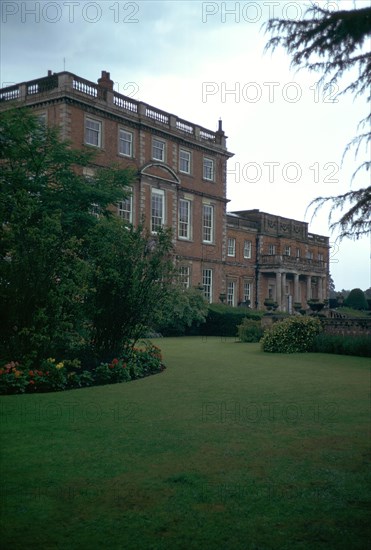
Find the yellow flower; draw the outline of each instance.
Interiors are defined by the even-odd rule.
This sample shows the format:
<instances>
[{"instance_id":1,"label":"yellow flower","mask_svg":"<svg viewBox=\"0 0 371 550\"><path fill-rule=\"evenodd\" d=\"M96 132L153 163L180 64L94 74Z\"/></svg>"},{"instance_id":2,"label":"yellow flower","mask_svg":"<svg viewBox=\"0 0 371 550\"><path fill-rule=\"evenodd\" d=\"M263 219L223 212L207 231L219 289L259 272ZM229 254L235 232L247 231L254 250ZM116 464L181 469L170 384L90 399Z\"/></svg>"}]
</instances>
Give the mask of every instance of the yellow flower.
<instances>
[{"instance_id":1,"label":"yellow flower","mask_svg":"<svg viewBox=\"0 0 371 550\"><path fill-rule=\"evenodd\" d=\"M63 368L64 365L63 362L61 362L56 365L56 369L60 369Z\"/></svg>"},{"instance_id":2,"label":"yellow flower","mask_svg":"<svg viewBox=\"0 0 371 550\"><path fill-rule=\"evenodd\" d=\"M21 374L21 372L17 370L15 372L15 377L18 378Z\"/></svg>"}]
</instances>

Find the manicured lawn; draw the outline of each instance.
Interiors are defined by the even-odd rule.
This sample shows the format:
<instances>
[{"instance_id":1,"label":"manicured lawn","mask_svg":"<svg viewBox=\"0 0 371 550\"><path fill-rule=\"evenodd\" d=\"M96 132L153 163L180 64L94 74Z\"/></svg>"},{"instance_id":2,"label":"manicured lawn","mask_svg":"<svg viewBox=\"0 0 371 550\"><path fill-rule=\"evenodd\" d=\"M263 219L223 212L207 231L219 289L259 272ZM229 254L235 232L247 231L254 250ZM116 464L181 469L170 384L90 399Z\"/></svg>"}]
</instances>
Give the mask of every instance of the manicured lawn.
<instances>
[{"instance_id":1,"label":"manicured lawn","mask_svg":"<svg viewBox=\"0 0 371 550\"><path fill-rule=\"evenodd\" d=\"M262 354L258 344L241 344L229 339L195 337L157 340L163 352L167 370L160 374L133 382L58 393L1 397L1 462L2 548L8 549L203 549L258 550L277 549L366 549L369 542L370 474L370 371L368 358L317 354Z\"/></svg>"}]
</instances>

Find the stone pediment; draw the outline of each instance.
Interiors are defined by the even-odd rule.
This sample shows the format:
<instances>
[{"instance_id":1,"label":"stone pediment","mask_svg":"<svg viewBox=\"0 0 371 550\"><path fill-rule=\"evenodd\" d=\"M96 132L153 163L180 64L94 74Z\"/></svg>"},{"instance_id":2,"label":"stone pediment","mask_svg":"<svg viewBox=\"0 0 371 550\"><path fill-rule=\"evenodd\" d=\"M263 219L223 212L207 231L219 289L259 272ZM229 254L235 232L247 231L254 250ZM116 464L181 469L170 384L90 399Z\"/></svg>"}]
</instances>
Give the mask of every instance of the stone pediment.
<instances>
[{"instance_id":1,"label":"stone pediment","mask_svg":"<svg viewBox=\"0 0 371 550\"><path fill-rule=\"evenodd\" d=\"M162 163L156 162L150 162L143 166L139 174L158 179L175 184L176 185L180 185L180 180L173 170L168 166Z\"/></svg>"}]
</instances>

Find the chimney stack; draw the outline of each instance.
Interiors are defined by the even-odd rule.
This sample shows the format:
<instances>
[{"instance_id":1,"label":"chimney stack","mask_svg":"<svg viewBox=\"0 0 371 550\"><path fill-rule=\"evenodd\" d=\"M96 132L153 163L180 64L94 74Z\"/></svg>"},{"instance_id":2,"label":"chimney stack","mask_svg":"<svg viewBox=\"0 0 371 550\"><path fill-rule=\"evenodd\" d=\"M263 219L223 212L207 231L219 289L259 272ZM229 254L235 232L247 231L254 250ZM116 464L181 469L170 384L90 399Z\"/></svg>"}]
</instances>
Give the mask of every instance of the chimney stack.
<instances>
[{"instance_id":1,"label":"chimney stack","mask_svg":"<svg viewBox=\"0 0 371 550\"><path fill-rule=\"evenodd\" d=\"M101 76L98 80L98 86L107 90L112 91L113 91L113 87L114 83L110 78L110 73L102 70Z\"/></svg>"}]
</instances>

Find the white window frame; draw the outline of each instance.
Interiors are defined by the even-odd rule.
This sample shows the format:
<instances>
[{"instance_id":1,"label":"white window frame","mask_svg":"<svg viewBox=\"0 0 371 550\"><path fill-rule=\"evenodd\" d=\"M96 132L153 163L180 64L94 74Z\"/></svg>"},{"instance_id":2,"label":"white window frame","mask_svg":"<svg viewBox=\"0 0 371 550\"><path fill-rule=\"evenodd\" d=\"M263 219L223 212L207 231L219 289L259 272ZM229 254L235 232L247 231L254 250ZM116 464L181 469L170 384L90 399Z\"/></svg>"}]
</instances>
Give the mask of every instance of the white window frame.
<instances>
[{"instance_id":1,"label":"white window frame","mask_svg":"<svg viewBox=\"0 0 371 550\"><path fill-rule=\"evenodd\" d=\"M232 237L231 236L228 240L227 255L231 257L235 257L236 253L236 239Z\"/></svg>"},{"instance_id":2,"label":"white window frame","mask_svg":"<svg viewBox=\"0 0 371 550\"><path fill-rule=\"evenodd\" d=\"M322 262L324 261L324 257L323 253L318 253L318 261L322 261Z\"/></svg>"},{"instance_id":3,"label":"white window frame","mask_svg":"<svg viewBox=\"0 0 371 550\"><path fill-rule=\"evenodd\" d=\"M165 225L165 194L163 190L156 189L152 188L151 193L151 233L157 233L159 229ZM160 211L158 216L158 213L154 211L156 206L160 204L161 206Z\"/></svg>"},{"instance_id":4,"label":"white window frame","mask_svg":"<svg viewBox=\"0 0 371 550\"><path fill-rule=\"evenodd\" d=\"M117 203L117 212L119 217L124 220L131 224L133 223L133 198L131 193L127 198Z\"/></svg>"},{"instance_id":5,"label":"white window frame","mask_svg":"<svg viewBox=\"0 0 371 550\"><path fill-rule=\"evenodd\" d=\"M212 303L213 289L213 270L208 268L202 270L202 277L203 293L206 300L210 303Z\"/></svg>"},{"instance_id":6,"label":"white window frame","mask_svg":"<svg viewBox=\"0 0 371 550\"><path fill-rule=\"evenodd\" d=\"M252 300L252 283L247 281L244 281L243 286L243 301L245 302L249 300L250 300L250 304Z\"/></svg>"},{"instance_id":7,"label":"white window frame","mask_svg":"<svg viewBox=\"0 0 371 550\"><path fill-rule=\"evenodd\" d=\"M234 306L235 306L236 288L236 282L234 281L229 280L228 282L227 280L227 305Z\"/></svg>"},{"instance_id":8,"label":"white window frame","mask_svg":"<svg viewBox=\"0 0 371 550\"><path fill-rule=\"evenodd\" d=\"M301 257L301 250L302 249L298 248L296 250L296 257L299 258Z\"/></svg>"},{"instance_id":9,"label":"white window frame","mask_svg":"<svg viewBox=\"0 0 371 550\"><path fill-rule=\"evenodd\" d=\"M274 244L269 244L268 247L268 255L275 255L276 253L276 245Z\"/></svg>"},{"instance_id":10,"label":"white window frame","mask_svg":"<svg viewBox=\"0 0 371 550\"><path fill-rule=\"evenodd\" d=\"M155 160L162 162L165 162L166 156L166 142L160 139L154 138L152 140L152 159Z\"/></svg>"},{"instance_id":11,"label":"white window frame","mask_svg":"<svg viewBox=\"0 0 371 550\"><path fill-rule=\"evenodd\" d=\"M190 152L180 148L179 153L179 171L186 174L190 174L191 172L191 154ZM183 169L182 167L182 161L186 165ZM182 157L183 154L183 159Z\"/></svg>"},{"instance_id":12,"label":"white window frame","mask_svg":"<svg viewBox=\"0 0 371 550\"><path fill-rule=\"evenodd\" d=\"M215 179L215 163L214 159L211 159L207 157L204 157L203 162L203 179L207 181L212 181L212 183Z\"/></svg>"},{"instance_id":13,"label":"white window frame","mask_svg":"<svg viewBox=\"0 0 371 550\"><path fill-rule=\"evenodd\" d=\"M214 206L207 204L203 204L202 215L202 241L205 243L214 243ZM211 215L206 215L206 211L209 211ZM206 225L205 221L210 222Z\"/></svg>"},{"instance_id":14,"label":"white window frame","mask_svg":"<svg viewBox=\"0 0 371 550\"><path fill-rule=\"evenodd\" d=\"M289 245L285 245L284 251L284 255L287 256L291 256L291 246Z\"/></svg>"},{"instance_id":15,"label":"white window frame","mask_svg":"<svg viewBox=\"0 0 371 550\"><path fill-rule=\"evenodd\" d=\"M178 238L184 240L191 240L191 201L186 199L179 199L178 216ZM182 210L182 204L187 205L186 217L183 216L184 212Z\"/></svg>"},{"instance_id":16,"label":"white window frame","mask_svg":"<svg viewBox=\"0 0 371 550\"><path fill-rule=\"evenodd\" d=\"M251 259L252 255L252 241L248 240L245 240L244 243L244 258L247 259Z\"/></svg>"},{"instance_id":17,"label":"white window frame","mask_svg":"<svg viewBox=\"0 0 371 550\"><path fill-rule=\"evenodd\" d=\"M102 147L102 122L96 119L89 117L85 117L85 144L93 147L100 148ZM96 136L96 139L91 139L93 135ZM94 129L92 126L95 125L97 126ZM88 127L89 123L92 127Z\"/></svg>"},{"instance_id":18,"label":"white window frame","mask_svg":"<svg viewBox=\"0 0 371 550\"><path fill-rule=\"evenodd\" d=\"M133 133L128 131L124 128L120 128L119 131L119 155L124 156L132 158L133 156ZM126 147L129 151L123 151L122 148L125 149Z\"/></svg>"},{"instance_id":19,"label":"white window frame","mask_svg":"<svg viewBox=\"0 0 371 550\"><path fill-rule=\"evenodd\" d=\"M185 288L189 288L190 286L190 267L188 266L180 266L179 271L179 281L181 285Z\"/></svg>"}]
</instances>

